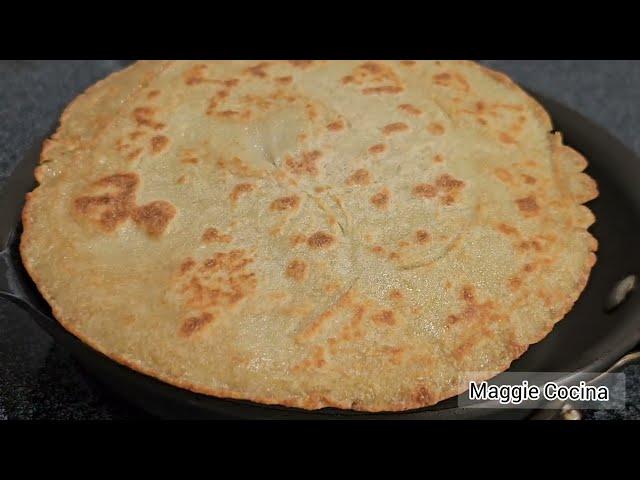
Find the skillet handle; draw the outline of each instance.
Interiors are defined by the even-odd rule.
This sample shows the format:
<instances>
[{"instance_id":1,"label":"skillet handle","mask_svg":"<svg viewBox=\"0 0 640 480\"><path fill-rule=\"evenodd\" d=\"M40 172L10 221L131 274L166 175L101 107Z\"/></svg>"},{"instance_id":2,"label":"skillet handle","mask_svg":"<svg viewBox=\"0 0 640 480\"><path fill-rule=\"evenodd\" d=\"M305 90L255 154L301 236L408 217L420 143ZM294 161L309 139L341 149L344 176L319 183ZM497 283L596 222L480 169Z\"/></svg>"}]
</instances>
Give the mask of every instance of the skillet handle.
<instances>
[{"instance_id":1,"label":"skillet handle","mask_svg":"<svg viewBox=\"0 0 640 480\"><path fill-rule=\"evenodd\" d=\"M21 169L17 169L8 177L4 180L3 185L0 185L0 217L0 297L6 298L12 301L18 290L14 288L16 283L12 281L15 277L15 271L12 265L11 253L10 252L12 244L16 238L16 225L19 224L22 207L24 204L25 192L29 191L29 185L33 185L33 176L32 172L27 172L31 174L30 181L27 174Z\"/></svg>"},{"instance_id":2,"label":"skillet handle","mask_svg":"<svg viewBox=\"0 0 640 480\"><path fill-rule=\"evenodd\" d=\"M23 160L0 184L0 296L6 298L16 295L20 290L12 288L16 284L11 282L11 277L15 278L15 272L10 254L12 245L17 239L16 226L20 225L22 212L27 194L35 187L34 170L39 163L40 153L42 142L37 140L27 152Z\"/></svg>"},{"instance_id":3,"label":"skillet handle","mask_svg":"<svg viewBox=\"0 0 640 480\"><path fill-rule=\"evenodd\" d=\"M7 249L0 251L0 298L5 298L10 301L16 296L12 292L14 291L11 276L12 270L10 262L9 253Z\"/></svg>"},{"instance_id":4,"label":"skillet handle","mask_svg":"<svg viewBox=\"0 0 640 480\"><path fill-rule=\"evenodd\" d=\"M21 290L18 285L13 265L10 257L10 253L8 249L0 251L0 298L7 300L17 305L23 309L30 312L34 310L31 306L20 294Z\"/></svg>"},{"instance_id":5,"label":"skillet handle","mask_svg":"<svg viewBox=\"0 0 640 480\"><path fill-rule=\"evenodd\" d=\"M45 332L51 336L55 335L54 320L41 311L29 301L27 297L23 296L23 291L16 276L15 266L11 259L9 250L0 251L0 300L6 300L17 306L30 315L30 316Z\"/></svg>"},{"instance_id":6,"label":"skillet handle","mask_svg":"<svg viewBox=\"0 0 640 480\"><path fill-rule=\"evenodd\" d=\"M552 403L554 409L537 410L530 418L533 420L582 420L582 415L581 411L573 407L570 402L557 401ZM622 357L609 368L592 379L588 383L590 384L595 383L609 373L614 373L623 369L627 366L640 361L640 344L636 348Z\"/></svg>"}]
</instances>

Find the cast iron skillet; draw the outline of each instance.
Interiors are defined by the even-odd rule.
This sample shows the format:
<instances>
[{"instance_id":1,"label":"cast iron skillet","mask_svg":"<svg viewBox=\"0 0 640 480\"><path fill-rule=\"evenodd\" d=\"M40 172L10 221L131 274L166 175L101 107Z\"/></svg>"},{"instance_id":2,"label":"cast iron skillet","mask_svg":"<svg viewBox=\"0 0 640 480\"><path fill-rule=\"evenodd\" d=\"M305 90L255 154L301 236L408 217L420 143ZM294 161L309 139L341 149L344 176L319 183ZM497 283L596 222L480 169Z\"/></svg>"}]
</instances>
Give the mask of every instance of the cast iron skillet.
<instances>
[{"instance_id":1,"label":"cast iron skillet","mask_svg":"<svg viewBox=\"0 0 640 480\"><path fill-rule=\"evenodd\" d=\"M640 160L614 137L579 114L546 97L534 95L550 113L556 129L563 132L565 143L581 151L589 161L588 173L598 182L600 197L589 204L598 219L591 230L599 242L598 259L586 288L572 310L543 341L534 345L510 367L512 371L567 372L562 381L571 381L611 367L634 348L640 340L640 296L631 294L615 309L608 308L608 300L615 285L627 276L638 274L640 268ZM58 342L68 349L82 366L109 388L139 407L155 415L168 418L202 418L335 419L358 418L411 419L500 418L523 418L532 412L524 410L459 408L456 398L446 400L433 407L406 412L370 414L330 409L310 411L211 397L174 387L121 365L93 349L65 330L52 316L50 308L40 295L21 263L18 247L21 230L20 216L26 193L34 187L33 170L37 163L40 149L39 143L15 169L0 197L0 295L29 311L40 326Z\"/></svg>"}]
</instances>

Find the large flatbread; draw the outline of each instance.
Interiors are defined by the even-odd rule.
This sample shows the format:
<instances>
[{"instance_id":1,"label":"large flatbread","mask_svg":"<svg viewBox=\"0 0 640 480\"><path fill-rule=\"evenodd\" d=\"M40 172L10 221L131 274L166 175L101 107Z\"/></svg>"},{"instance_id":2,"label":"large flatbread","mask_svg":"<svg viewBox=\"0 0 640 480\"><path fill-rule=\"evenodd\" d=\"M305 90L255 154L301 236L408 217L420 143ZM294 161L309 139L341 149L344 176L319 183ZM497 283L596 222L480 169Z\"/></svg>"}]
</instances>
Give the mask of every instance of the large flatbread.
<instances>
[{"instance_id":1,"label":"large flatbread","mask_svg":"<svg viewBox=\"0 0 640 480\"><path fill-rule=\"evenodd\" d=\"M312 409L330 406L365 411L403 410L431 405L462 390L460 379L469 374L487 378L504 370L532 344L541 340L570 309L587 282L598 242L586 231L595 218L583 204L598 195L595 182L584 173L585 158L563 144L542 107L504 76L471 62L351 61L209 61L205 62L140 62L96 84L66 108L56 134L46 142L36 174L39 185L28 197L21 248L23 262L62 325L90 345L119 362L180 387L207 394Z\"/></svg>"}]
</instances>

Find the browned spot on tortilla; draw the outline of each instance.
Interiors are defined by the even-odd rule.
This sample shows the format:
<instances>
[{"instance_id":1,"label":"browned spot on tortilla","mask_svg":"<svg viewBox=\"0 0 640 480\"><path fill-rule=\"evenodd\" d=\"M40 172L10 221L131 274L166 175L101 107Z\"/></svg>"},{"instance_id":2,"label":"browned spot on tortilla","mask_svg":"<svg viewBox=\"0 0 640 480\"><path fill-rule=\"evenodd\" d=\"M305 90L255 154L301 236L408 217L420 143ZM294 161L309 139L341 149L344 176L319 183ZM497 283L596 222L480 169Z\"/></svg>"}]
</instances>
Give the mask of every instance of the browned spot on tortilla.
<instances>
[{"instance_id":1,"label":"browned spot on tortilla","mask_svg":"<svg viewBox=\"0 0 640 480\"><path fill-rule=\"evenodd\" d=\"M236 202L241 196L246 194L254 190L255 186L249 183L242 183L236 185L233 189L230 195L232 202Z\"/></svg>"},{"instance_id":2,"label":"browned spot on tortilla","mask_svg":"<svg viewBox=\"0 0 640 480\"><path fill-rule=\"evenodd\" d=\"M162 135L152 137L150 142L152 153L157 154L161 152L166 149L169 143L169 138L163 135Z\"/></svg>"},{"instance_id":3,"label":"browned spot on tortilla","mask_svg":"<svg viewBox=\"0 0 640 480\"><path fill-rule=\"evenodd\" d=\"M484 314L485 309L483 305L478 305L475 300L474 292L471 287L463 287L460 297L466 302L466 306L462 312L457 314L452 314L447 317L447 325L451 326L465 320L468 322L474 321L478 316L478 314ZM492 305L489 303L485 306L491 308Z\"/></svg>"},{"instance_id":4,"label":"browned spot on tortilla","mask_svg":"<svg viewBox=\"0 0 640 480\"><path fill-rule=\"evenodd\" d=\"M392 289L389 294L389 298L396 301L401 300L405 297L404 296L401 291L397 289Z\"/></svg>"},{"instance_id":5,"label":"browned spot on tortilla","mask_svg":"<svg viewBox=\"0 0 640 480\"><path fill-rule=\"evenodd\" d=\"M414 116L418 116L422 115L423 111L418 108L410 104L402 104L398 106L398 109L404 112Z\"/></svg>"},{"instance_id":6,"label":"browned spot on tortilla","mask_svg":"<svg viewBox=\"0 0 640 480\"><path fill-rule=\"evenodd\" d=\"M315 346L312 351L311 355L307 358L301 362L292 367L292 370L294 373L311 369L315 369L323 367L326 364L324 347L320 346Z\"/></svg>"},{"instance_id":7,"label":"browned spot on tortilla","mask_svg":"<svg viewBox=\"0 0 640 480\"><path fill-rule=\"evenodd\" d=\"M158 130L164 128L165 124L155 121L153 118L156 112L156 109L149 107L138 107L133 110L133 115L134 119L139 126L147 126L153 129Z\"/></svg>"},{"instance_id":8,"label":"browned spot on tortilla","mask_svg":"<svg viewBox=\"0 0 640 480\"><path fill-rule=\"evenodd\" d=\"M387 147L383 144L378 144L371 146L368 150L370 153L374 154L381 153L385 151Z\"/></svg>"},{"instance_id":9,"label":"browned spot on tortilla","mask_svg":"<svg viewBox=\"0 0 640 480\"><path fill-rule=\"evenodd\" d=\"M458 194L465 184L464 182L455 178L448 174L441 174L436 180L436 187L444 192L441 198L441 202L446 205L450 205L454 203L457 199Z\"/></svg>"},{"instance_id":10,"label":"browned spot on tortilla","mask_svg":"<svg viewBox=\"0 0 640 480\"><path fill-rule=\"evenodd\" d=\"M332 295L339 291L341 287L341 283L333 281L335 282L330 282L324 285L323 290L327 295Z\"/></svg>"},{"instance_id":11,"label":"browned spot on tortilla","mask_svg":"<svg viewBox=\"0 0 640 480\"><path fill-rule=\"evenodd\" d=\"M236 177L260 177L264 175L264 171L254 167L237 157L233 157L230 159L218 159L216 163L219 168L225 172L225 174L229 174ZM275 175L279 173L284 174L278 170ZM278 179L282 181L282 178Z\"/></svg>"},{"instance_id":12,"label":"browned spot on tortilla","mask_svg":"<svg viewBox=\"0 0 640 480\"><path fill-rule=\"evenodd\" d=\"M376 254L380 255L384 254L384 250L382 246L375 246L371 248L371 251Z\"/></svg>"},{"instance_id":13,"label":"browned spot on tortilla","mask_svg":"<svg viewBox=\"0 0 640 480\"><path fill-rule=\"evenodd\" d=\"M323 312L319 315L296 336L296 342L304 342L314 337L320 330L327 320L331 318L335 315L335 310L329 309Z\"/></svg>"},{"instance_id":14,"label":"browned spot on tortilla","mask_svg":"<svg viewBox=\"0 0 640 480\"><path fill-rule=\"evenodd\" d=\"M278 77L275 79L277 83L284 85L287 85L293 82L293 77L289 75L290 76L286 76Z\"/></svg>"},{"instance_id":15,"label":"browned spot on tortilla","mask_svg":"<svg viewBox=\"0 0 640 480\"><path fill-rule=\"evenodd\" d=\"M196 265L196 261L191 258L187 258L181 265L180 268L180 272L181 274L185 274L187 272Z\"/></svg>"},{"instance_id":16,"label":"browned spot on tortilla","mask_svg":"<svg viewBox=\"0 0 640 480\"><path fill-rule=\"evenodd\" d=\"M307 242L307 237L304 235L300 234L297 234L290 237L290 242L292 246L296 246Z\"/></svg>"},{"instance_id":17,"label":"browned spot on tortilla","mask_svg":"<svg viewBox=\"0 0 640 480\"><path fill-rule=\"evenodd\" d=\"M312 248L325 248L329 246L335 242L335 238L331 235L325 232L319 231L310 236L307 240L307 245Z\"/></svg>"},{"instance_id":18,"label":"browned spot on tortilla","mask_svg":"<svg viewBox=\"0 0 640 480\"><path fill-rule=\"evenodd\" d=\"M523 280L518 277L511 277L508 282L508 286L511 291L515 291L519 289L522 285L522 281Z\"/></svg>"},{"instance_id":19,"label":"browned spot on tortilla","mask_svg":"<svg viewBox=\"0 0 640 480\"><path fill-rule=\"evenodd\" d=\"M421 405L428 405L432 403L435 399L435 397L429 390L426 386L420 386L415 389L412 395L412 400L417 403Z\"/></svg>"},{"instance_id":20,"label":"browned spot on tortilla","mask_svg":"<svg viewBox=\"0 0 640 480\"><path fill-rule=\"evenodd\" d=\"M196 164L199 162L198 158L192 156L188 156L181 159L181 163L188 164Z\"/></svg>"},{"instance_id":21,"label":"browned spot on tortilla","mask_svg":"<svg viewBox=\"0 0 640 480\"><path fill-rule=\"evenodd\" d=\"M453 205L456 201L456 196L452 194L446 194L441 197L441 203L445 205Z\"/></svg>"},{"instance_id":22,"label":"browned spot on tortilla","mask_svg":"<svg viewBox=\"0 0 640 480\"><path fill-rule=\"evenodd\" d=\"M134 173L119 173L100 179L92 184L91 189L97 193L92 195L80 196L74 200L74 207L81 214L95 221L102 230L108 232L114 231L118 226L126 221L135 205L135 192L139 183L139 176Z\"/></svg>"},{"instance_id":23,"label":"browned spot on tortilla","mask_svg":"<svg viewBox=\"0 0 640 480\"><path fill-rule=\"evenodd\" d=\"M341 119L335 121L330 123L327 125L327 129L331 131L339 131L343 129L344 129L345 125L344 121Z\"/></svg>"},{"instance_id":24,"label":"browned spot on tortilla","mask_svg":"<svg viewBox=\"0 0 640 480\"><path fill-rule=\"evenodd\" d=\"M516 200L517 205L521 212L526 216L531 216L536 215L539 211L539 207L534 196L530 194L529 196Z\"/></svg>"},{"instance_id":25,"label":"browned spot on tortilla","mask_svg":"<svg viewBox=\"0 0 640 480\"><path fill-rule=\"evenodd\" d=\"M305 107L307 114L307 115L310 120L314 120L318 116L318 112L316 106L312 103L308 103Z\"/></svg>"},{"instance_id":26,"label":"browned spot on tortilla","mask_svg":"<svg viewBox=\"0 0 640 480\"><path fill-rule=\"evenodd\" d=\"M318 150L314 150L309 152L303 152L301 156L302 157L294 158L288 155L285 160L285 163L292 172L297 175L302 175L304 174L312 176L316 176L318 173L317 161L322 157L322 152Z\"/></svg>"},{"instance_id":27,"label":"browned spot on tortilla","mask_svg":"<svg viewBox=\"0 0 640 480\"><path fill-rule=\"evenodd\" d=\"M374 74L378 74L384 72L386 67L379 63L371 61L368 61L359 66L358 68L362 69Z\"/></svg>"},{"instance_id":28,"label":"browned spot on tortilla","mask_svg":"<svg viewBox=\"0 0 640 480\"><path fill-rule=\"evenodd\" d=\"M535 184L537 181L535 177L525 174L523 174L522 177L525 183L530 184Z\"/></svg>"},{"instance_id":29,"label":"browned spot on tortilla","mask_svg":"<svg viewBox=\"0 0 640 480\"><path fill-rule=\"evenodd\" d=\"M430 234L427 231L423 230L418 230L416 233L416 238L417 242L421 244L425 244L429 242L431 237L430 238Z\"/></svg>"},{"instance_id":30,"label":"browned spot on tortilla","mask_svg":"<svg viewBox=\"0 0 640 480\"><path fill-rule=\"evenodd\" d=\"M214 318L212 314L208 312L204 312L198 316L189 317L183 322L180 328L180 334L184 337L189 337L194 334L200 331L213 321Z\"/></svg>"},{"instance_id":31,"label":"browned spot on tortilla","mask_svg":"<svg viewBox=\"0 0 640 480\"><path fill-rule=\"evenodd\" d=\"M473 303L475 300L475 289L473 286L469 285L464 285L461 291L461 298L465 301L469 303Z\"/></svg>"},{"instance_id":32,"label":"browned spot on tortilla","mask_svg":"<svg viewBox=\"0 0 640 480\"><path fill-rule=\"evenodd\" d=\"M398 93L404 90L402 86L402 81L392 66L381 62L371 61L367 61L358 65L350 74L343 77L341 82L345 85L352 84L362 86L362 93L366 95L377 94L389 94Z\"/></svg>"},{"instance_id":33,"label":"browned spot on tortilla","mask_svg":"<svg viewBox=\"0 0 640 480\"><path fill-rule=\"evenodd\" d=\"M405 350L403 347L382 346L379 351L382 355L386 356L392 364L397 365L401 365L402 361Z\"/></svg>"},{"instance_id":34,"label":"browned spot on tortilla","mask_svg":"<svg viewBox=\"0 0 640 480\"><path fill-rule=\"evenodd\" d=\"M462 288L460 296L465 303L464 307L460 312L448 316L446 320L449 327L457 329L459 333L467 331L472 332L477 328L482 329L488 324L507 319L506 315L496 312L495 305L492 301L481 302L477 300L474 287L467 285ZM460 359L464 357L466 351L474 345L477 340L475 335L471 334L468 341L463 341L461 345L452 353L456 359Z\"/></svg>"},{"instance_id":35,"label":"browned spot on tortilla","mask_svg":"<svg viewBox=\"0 0 640 480\"><path fill-rule=\"evenodd\" d=\"M159 90L152 90L147 94L147 98L151 100L152 99L157 98L155 97L159 96L160 92Z\"/></svg>"},{"instance_id":36,"label":"browned spot on tortilla","mask_svg":"<svg viewBox=\"0 0 640 480\"><path fill-rule=\"evenodd\" d=\"M494 170L495 175L502 181L506 183L510 184L513 182L513 178L510 172L507 170L503 168L499 167Z\"/></svg>"},{"instance_id":37,"label":"browned spot on tortilla","mask_svg":"<svg viewBox=\"0 0 640 480\"><path fill-rule=\"evenodd\" d=\"M427 126L427 130L433 135L439 136L445 133L445 128L440 123L436 122L432 122Z\"/></svg>"},{"instance_id":38,"label":"browned spot on tortilla","mask_svg":"<svg viewBox=\"0 0 640 480\"><path fill-rule=\"evenodd\" d=\"M289 63L293 66L297 68L305 69L312 65L314 62L314 60L290 60Z\"/></svg>"},{"instance_id":39,"label":"browned spot on tortilla","mask_svg":"<svg viewBox=\"0 0 640 480\"><path fill-rule=\"evenodd\" d=\"M300 197L296 195L281 197L275 200L271 203L270 208L273 211L283 211L292 209L296 209L300 204Z\"/></svg>"},{"instance_id":40,"label":"browned spot on tortilla","mask_svg":"<svg viewBox=\"0 0 640 480\"><path fill-rule=\"evenodd\" d=\"M255 107L261 110L268 110L273 105L272 98L270 99L267 97L256 94L246 94L241 97L242 102L247 105Z\"/></svg>"},{"instance_id":41,"label":"browned spot on tortilla","mask_svg":"<svg viewBox=\"0 0 640 480\"><path fill-rule=\"evenodd\" d=\"M519 233L517 229L516 228L504 223L500 223L499 225L498 223L497 229L501 232L507 235L518 235Z\"/></svg>"},{"instance_id":42,"label":"browned spot on tortilla","mask_svg":"<svg viewBox=\"0 0 640 480\"><path fill-rule=\"evenodd\" d=\"M202 241L206 243L211 243L215 242L228 243L232 241L231 235L222 234L215 228L210 227L205 230L201 238Z\"/></svg>"},{"instance_id":43,"label":"browned spot on tortilla","mask_svg":"<svg viewBox=\"0 0 640 480\"><path fill-rule=\"evenodd\" d=\"M400 254L398 252L392 251L394 252L390 252L389 256L387 257L391 260L397 260L400 258Z\"/></svg>"},{"instance_id":44,"label":"browned spot on tortilla","mask_svg":"<svg viewBox=\"0 0 640 480\"><path fill-rule=\"evenodd\" d=\"M182 294L185 307L202 311L210 311L210 309L219 307L232 308L255 291L257 284L256 274L247 270L247 266L255 260L247 255L244 250L238 249L227 252L216 252L212 257L207 259L199 266L190 270L180 278L176 287L179 293Z\"/></svg>"},{"instance_id":45,"label":"browned spot on tortilla","mask_svg":"<svg viewBox=\"0 0 640 480\"><path fill-rule=\"evenodd\" d=\"M412 66L416 64L416 61L412 60L404 60L400 61L400 64L404 66Z\"/></svg>"},{"instance_id":46,"label":"browned spot on tortilla","mask_svg":"<svg viewBox=\"0 0 640 480\"><path fill-rule=\"evenodd\" d=\"M370 200L375 207L379 209L387 209L390 199L390 194L389 190L385 187L377 193L372 196Z\"/></svg>"},{"instance_id":47,"label":"browned spot on tortilla","mask_svg":"<svg viewBox=\"0 0 640 480\"><path fill-rule=\"evenodd\" d=\"M132 140L136 140L141 137L145 135L145 133L137 130L129 134L129 138Z\"/></svg>"},{"instance_id":48,"label":"browned spot on tortilla","mask_svg":"<svg viewBox=\"0 0 640 480\"><path fill-rule=\"evenodd\" d=\"M553 295L548 291L550 290L542 289L542 288L537 291L537 295L543 302L546 307L550 307L552 304L553 299Z\"/></svg>"},{"instance_id":49,"label":"browned spot on tortilla","mask_svg":"<svg viewBox=\"0 0 640 480\"><path fill-rule=\"evenodd\" d=\"M124 139L123 138L119 138L116 142L115 147L118 152L121 152L128 149L130 146L130 144L126 143Z\"/></svg>"},{"instance_id":50,"label":"browned spot on tortilla","mask_svg":"<svg viewBox=\"0 0 640 480\"><path fill-rule=\"evenodd\" d=\"M464 181L459 180L448 174L441 174L436 180L436 186L445 190L450 191L458 189L463 188L465 184Z\"/></svg>"},{"instance_id":51,"label":"browned spot on tortilla","mask_svg":"<svg viewBox=\"0 0 640 480\"><path fill-rule=\"evenodd\" d=\"M157 236L163 233L170 222L174 218L177 213L176 208L170 203L166 201L161 200L157 201L153 201L145 205L135 208L132 213L132 218L134 222L145 229L147 233L153 236Z\"/></svg>"},{"instance_id":52,"label":"browned spot on tortilla","mask_svg":"<svg viewBox=\"0 0 640 480\"><path fill-rule=\"evenodd\" d=\"M402 122L394 122L396 123L389 124L382 128L382 130L383 134L388 135L405 131L409 130L409 126L406 123Z\"/></svg>"},{"instance_id":53,"label":"browned spot on tortilla","mask_svg":"<svg viewBox=\"0 0 640 480\"><path fill-rule=\"evenodd\" d=\"M505 132L501 132L499 136L499 140L504 143L507 144L515 144L518 142L512 136Z\"/></svg>"},{"instance_id":54,"label":"browned spot on tortilla","mask_svg":"<svg viewBox=\"0 0 640 480\"><path fill-rule=\"evenodd\" d=\"M524 251L529 250L534 250L539 252L543 250L542 245L538 240L534 239L535 240L524 240L517 244L517 248Z\"/></svg>"},{"instance_id":55,"label":"browned spot on tortilla","mask_svg":"<svg viewBox=\"0 0 640 480\"><path fill-rule=\"evenodd\" d=\"M433 80L435 84L442 86L452 87L467 93L470 89L470 86L466 78L461 74L457 72L452 74L448 72L442 72L444 73L437 74L433 76Z\"/></svg>"},{"instance_id":56,"label":"browned spot on tortilla","mask_svg":"<svg viewBox=\"0 0 640 480\"><path fill-rule=\"evenodd\" d=\"M349 341L356 339L362 338L363 334L363 330L361 329L366 309L363 305L356 305L353 311L353 315L349 323L345 324L339 333L337 338L333 337L328 340L329 347L332 354L335 354L337 350L336 347L340 342Z\"/></svg>"},{"instance_id":57,"label":"browned spot on tortilla","mask_svg":"<svg viewBox=\"0 0 640 480\"><path fill-rule=\"evenodd\" d=\"M206 81L205 73L207 69L207 66L203 64L197 64L189 69L183 74L183 78L184 82L188 85L194 85L202 83Z\"/></svg>"},{"instance_id":58,"label":"browned spot on tortilla","mask_svg":"<svg viewBox=\"0 0 640 480\"><path fill-rule=\"evenodd\" d=\"M417 197L424 198L431 198L435 197L437 193L437 189L433 185L426 183L422 183L424 184L419 184L414 186L412 190L412 194Z\"/></svg>"},{"instance_id":59,"label":"browned spot on tortilla","mask_svg":"<svg viewBox=\"0 0 640 480\"><path fill-rule=\"evenodd\" d=\"M372 180L371 175L369 171L363 168L362 168L355 171L346 179L345 183L350 186L357 185L366 185L370 184Z\"/></svg>"},{"instance_id":60,"label":"browned spot on tortilla","mask_svg":"<svg viewBox=\"0 0 640 480\"><path fill-rule=\"evenodd\" d=\"M434 163L442 163L444 161L444 157L440 154L436 154L433 159Z\"/></svg>"},{"instance_id":61,"label":"browned spot on tortilla","mask_svg":"<svg viewBox=\"0 0 640 480\"><path fill-rule=\"evenodd\" d=\"M218 102L219 104L217 97L214 97L210 99L207 107L206 114L210 116L216 114L216 109L218 106Z\"/></svg>"},{"instance_id":62,"label":"browned spot on tortilla","mask_svg":"<svg viewBox=\"0 0 640 480\"><path fill-rule=\"evenodd\" d=\"M362 90L362 93L366 95L379 94L396 94L401 92L405 89L399 86L387 85L385 86L373 87L369 87Z\"/></svg>"},{"instance_id":63,"label":"browned spot on tortilla","mask_svg":"<svg viewBox=\"0 0 640 480\"><path fill-rule=\"evenodd\" d=\"M267 76L267 72L264 70L269 66L269 62L261 62L257 64L249 67L245 70L248 74L261 78L263 78Z\"/></svg>"},{"instance_id":64,"label":"browned spot on tortilla","mask_svg":"<svg viewBox=\"0 0 640 480\"><path fill-rule=\"evenodd\" d=\"M235 117L236 116L240 115L240 112L235 110L226 110L218 113L218 116L225 118Z\"/></svg>"},{"instance_id":65,"label":"browned spot on tortilla","mask_svg":"<svg viewBox=\"0 0 640 480\"><path fill-rule=\"evenodd\" d=\"M396 324L396 319L394 313L390 310L384 310L379 312L378 312L372 316L372 319L377 325L392 326Z\"/></svg>"},{"instance_id":66,"label":"browned spot on tortilla","mask_svg":"<svg viewBox=\"0 0 640 480\"><path fill-rule=\"evenodd\" d=\"M138 148L134 150L127 154L127 158L126 156L127 161L132 162L138 159L141 155L143 151L143 149L142 148Z\"/></svg>"},{"instance_id":67,"label":"browned spot on tortilla","mask_svg":"<svg viewBox=\"0 0 640 480\"><path fill-rule=\"evenodd\" d=\"M296 281L301 281L305 279L307 274L307 264L301 260L295 259L289 263L286 269L285 276Z\"/></svg>"},{"instance_id":68,"label":"browned spot on tortilla","mask_svg":"<svg viewBox=\"0 0 640 480\"><path fill-rule=\"evenodd\" d=\"M433 76L433 79L436 84L443 85L447 85L451 82L452 78L451 74L447 72L442 72L444 73L440 73Z\"/></svg>"},{"instance_id":69,"label":"browned spot on tortilla","mask_svg":"<svg viewBox=\"0 0 640 480\"><path fill-rule=\"evenodd\" d=\"M456 72L454 75L455 78L458 83L465 92L467 92L470 90L470 86L465 76L460 73Z\"/></svg>"}]
</instances>

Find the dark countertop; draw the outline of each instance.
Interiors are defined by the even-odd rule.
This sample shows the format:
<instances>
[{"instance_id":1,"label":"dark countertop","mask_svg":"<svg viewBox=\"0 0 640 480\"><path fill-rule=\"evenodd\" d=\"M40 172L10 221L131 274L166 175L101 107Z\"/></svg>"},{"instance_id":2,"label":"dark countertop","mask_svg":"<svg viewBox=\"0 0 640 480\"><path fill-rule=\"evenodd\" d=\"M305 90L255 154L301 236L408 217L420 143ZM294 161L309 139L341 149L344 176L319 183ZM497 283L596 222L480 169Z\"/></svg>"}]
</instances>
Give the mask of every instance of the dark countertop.
<instances>
[{"instance_id":1,"label":"dark countertop","mask_svg":"<svg viewBox=\"0 0 640 480\"><path fill-rule=\"evenodd\" d=\"M0 300L0 419L123 419L140 418L146 415L111 395L81 371L72 358L52 341L25 313L13 305ZM1 61L0 66L0 189L13 167L30 147L49 133L65 105L92 83L129 62L121 61ZM521 84L561 101L608 129L631 148L640 153L640 81L640 61L502 61L483 62L510 75ZM640 366L627 367L627 410L618 412L590 412L585 417L592 419L640 419Z\"/></svg>"}]
</instances>

